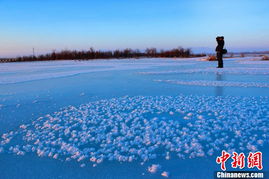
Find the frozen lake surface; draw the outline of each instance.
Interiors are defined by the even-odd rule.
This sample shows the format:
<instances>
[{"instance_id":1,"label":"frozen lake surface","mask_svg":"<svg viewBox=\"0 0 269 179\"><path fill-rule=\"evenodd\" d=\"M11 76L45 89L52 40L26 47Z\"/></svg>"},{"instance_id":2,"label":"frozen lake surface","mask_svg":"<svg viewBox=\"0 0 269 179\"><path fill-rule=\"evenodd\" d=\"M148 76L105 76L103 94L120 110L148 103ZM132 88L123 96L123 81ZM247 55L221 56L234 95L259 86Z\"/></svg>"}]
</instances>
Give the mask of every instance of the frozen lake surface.
<instances>
[{"instance_id":1,"label":"frozen lake surface","mask_svg":"<svg viewBox=\"0 0 269 179\"><path fill-rule=\"evenodd\" d=\"M215 68L216 62L202 61L198 58L190 59L142 59L75 61L56 61L13 63L0 63L0 178L48 178L196 178L213 178L215 171L220 171L220 166L215 162L217 156L221 155L221 151L249 153L259 151L263 152L264 171L268 171L269 153L269 61L259 61L257 57L224 59L225 68L219 69ZM225 166L231 171L230 163Z\"/></svg>"}]
</instances>

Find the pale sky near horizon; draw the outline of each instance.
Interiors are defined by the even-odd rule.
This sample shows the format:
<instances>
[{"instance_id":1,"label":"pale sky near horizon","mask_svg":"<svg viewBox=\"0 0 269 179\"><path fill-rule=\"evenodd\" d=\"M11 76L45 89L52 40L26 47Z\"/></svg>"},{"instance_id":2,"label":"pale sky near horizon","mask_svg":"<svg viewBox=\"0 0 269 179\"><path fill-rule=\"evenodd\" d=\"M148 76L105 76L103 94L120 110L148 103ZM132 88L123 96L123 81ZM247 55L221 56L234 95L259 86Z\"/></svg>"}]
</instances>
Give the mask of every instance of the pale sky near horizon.
<instances>
[{"instance_id":1,"label":"pale sky near horizon","mask_svg":"<svg viewBox=\"0 0 269 179\"><path fill-rule=\"evenodd\" d=\"M166 49L181 46L185 48L192 48L194 52L213 52L216 45L215 38L218 34L225 36L226 44L226 48L230 51L250 51L269 50L269 25L268 21L269 17L269 0L227 0L223 1L209 0L138 0L134 1L126 0L75 0L0 0L0 57L27 55L31 54L33 46L38 54L49 52L54 49L59 50L64 49L77 50L84 49L86 50L93 46L96 49L120 49L125 48L144 49L147 47L155 47L159 49Z\"/></svg>"}]
</instances>

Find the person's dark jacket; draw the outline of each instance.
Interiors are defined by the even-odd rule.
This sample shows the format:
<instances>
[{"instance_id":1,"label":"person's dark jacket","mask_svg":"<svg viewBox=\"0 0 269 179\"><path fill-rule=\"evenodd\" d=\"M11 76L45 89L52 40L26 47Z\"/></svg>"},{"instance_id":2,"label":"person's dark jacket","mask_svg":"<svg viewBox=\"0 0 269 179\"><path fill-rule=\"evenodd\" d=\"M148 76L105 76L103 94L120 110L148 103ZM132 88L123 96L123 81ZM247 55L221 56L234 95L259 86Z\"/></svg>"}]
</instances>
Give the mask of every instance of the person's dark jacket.
<instances>
[{"instance_id":1,"label":"person's dark jacket","mask_svg":"<svg viewBox=\"0 0 269 179\"><path fill-rule=\"evenodd\" d=\"M218 39L217 42L218 44L215 51L219 53L222 53L224 46L224 40L222 40Z\"/></svg>"}]
</instances>

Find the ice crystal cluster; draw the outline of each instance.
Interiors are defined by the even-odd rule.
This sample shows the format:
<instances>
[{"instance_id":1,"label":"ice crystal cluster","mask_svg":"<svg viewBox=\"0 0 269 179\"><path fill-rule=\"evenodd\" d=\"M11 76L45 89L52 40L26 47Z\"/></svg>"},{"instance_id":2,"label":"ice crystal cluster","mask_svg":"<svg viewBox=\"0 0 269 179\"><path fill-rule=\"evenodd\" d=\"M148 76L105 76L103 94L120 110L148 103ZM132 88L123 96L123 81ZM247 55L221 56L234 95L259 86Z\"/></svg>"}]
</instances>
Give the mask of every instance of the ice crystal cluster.
<instances>
[{"instance_id":1,"label":"ice crystal cluster","mask_svg":"<svg viewBox=\"0 0 269 179\"><path fill-rule=\"evenodd\" d=\"M34 153L38 156L43 157L48 157L64 161L79 161L82 167L89 164L95 166L103 162L110 161L129 162L138 161L143 163L158 158L164 158L168 160L173 157L177 157L181 159L211 156L223 149L227 151L232 151L236 149L237 152L248 150L255 151L259 149L264 143L268 143L269 131L268 121L269 117L269 101L267 97L243 97L225 96L215 97L213 96L180 95L176 96L136 96L132 97L128 96L117 98L101 100L81 105L77 107L69 106L57 112L39 118L28 124L21 124L17 129L1 135L0 144L0 152L9 153L13 153L17 155L24 155L27 153ZM157 171L158 167L157 165L147 169L151 172ZM168 176L168 173L163 173L162 176Z\"/></svg>"}]
</instances>

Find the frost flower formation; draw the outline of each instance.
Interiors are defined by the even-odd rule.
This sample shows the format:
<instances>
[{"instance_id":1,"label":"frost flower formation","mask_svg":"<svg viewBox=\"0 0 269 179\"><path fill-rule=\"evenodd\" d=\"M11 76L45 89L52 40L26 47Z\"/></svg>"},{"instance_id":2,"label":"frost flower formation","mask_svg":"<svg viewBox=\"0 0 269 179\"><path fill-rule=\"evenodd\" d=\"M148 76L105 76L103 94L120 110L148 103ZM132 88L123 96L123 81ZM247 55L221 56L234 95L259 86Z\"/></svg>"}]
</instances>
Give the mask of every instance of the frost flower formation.
<instances>
[{"instance_id":1,"label":"frost flower formation","mask_svg":"<svg viewBox=\"0 0 269 179\"><path fill-rule=\"evenodd\" d=\"M107 161L130 162L136 161L145 162L158 158L162 158L169 160L174 157L182 159L210 156L221 150L232 151L240 149L242 151L248 150L255 151L261 146L268 142L269 132L268 120L269 114L269 101L267 97L239 97L227 96L223 97L184 95L177 96L141 96L116 98L87 103L77 107L69 106L57 112L41 117L29 124L21 124L18 129L1 135L0 146L0 152L8 153L12 153L16 155L24 155L28 153L34 153L40 157L49 157L56 160L67 161L74 161L79 162L81 167L90 164L94 166ZM160 168L157 164L149 167L148 171L153 174ZM160 175L167 177L170 173L164 172Z\"/></svg>"}]
</instances>

